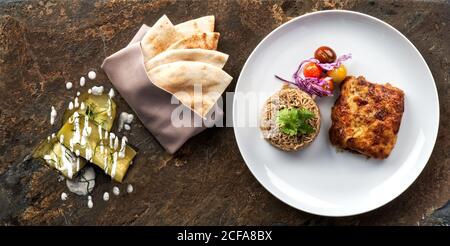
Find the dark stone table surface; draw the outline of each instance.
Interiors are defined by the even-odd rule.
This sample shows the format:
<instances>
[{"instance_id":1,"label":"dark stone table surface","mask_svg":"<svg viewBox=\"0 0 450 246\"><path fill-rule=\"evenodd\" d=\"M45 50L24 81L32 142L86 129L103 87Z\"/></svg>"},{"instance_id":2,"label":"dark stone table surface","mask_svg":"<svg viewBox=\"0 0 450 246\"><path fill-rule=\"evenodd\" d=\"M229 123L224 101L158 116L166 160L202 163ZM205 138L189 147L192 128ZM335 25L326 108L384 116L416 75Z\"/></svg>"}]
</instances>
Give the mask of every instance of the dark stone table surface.
<instances>
[{"instance_id":1,"label":"dark stone table surface","mask_svg":"<svg viewBox=\"0 0 450 246\"><path fill-rule=\"evenodd\" d=\"M330 0L290 1L275 0L205 1L162 0L158 1L103 1L99 0L47 1L2 0L0 4L0 224L5 225L200 225L447 225L450 211L450 155L450 3L446 1L334 1ZM276 27L292 18L306 13L326 9L347 9L366 13L386 21L407 36L423 54L433 73L439 93L441 121L436 145L426 168L410 188L395 200L376 210L362 215L340 218L319 217L297 210L276 199L260 185L247 168L238 150L232 128L217 128L209 129L190 140L174 155L167 154L139 122L134 122L130 140L140 151L123 184L118 185L123 191L128 183L134 184L135 192L111 198L109 202L102 201L103 191L110 191L115 184L98 169L97 184L93 193L94 207L89 210L86 198L72 194L64 203L59 195L67 189L64 183L58 181L58 175L54 170L25 158L39 141L55 130L47 123L51 104L62 109L74 92L65 90L64 81L76 81L91 68L98 71L98 83L110 87L110 83L100 67L104 58L123 47L143 23L152 24L164 13L175 23L210 14L216 15L216 28L221 34L219 49L231 57L225 69L235 78L227 90L233 91L241 69L248 56L261 39ZM116 100L121 111L132 111L119 95ZM61 112L56 120L61 121Z\"/></svg>"}]
</instances>

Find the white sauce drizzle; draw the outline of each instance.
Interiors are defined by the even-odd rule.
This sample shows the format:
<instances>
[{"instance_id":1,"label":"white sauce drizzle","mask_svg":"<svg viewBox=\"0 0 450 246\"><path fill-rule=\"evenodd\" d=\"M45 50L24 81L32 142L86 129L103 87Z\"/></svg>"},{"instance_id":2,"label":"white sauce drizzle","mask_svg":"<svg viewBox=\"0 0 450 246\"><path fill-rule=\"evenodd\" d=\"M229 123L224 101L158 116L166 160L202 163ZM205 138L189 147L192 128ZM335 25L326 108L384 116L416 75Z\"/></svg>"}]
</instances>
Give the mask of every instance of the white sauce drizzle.
<instances>
[{"instance_id":1,"label":"white sauce drizzle","mask_svg":"<svg viewBox=\"0 0 450 246\"><path fill-rule=\"evenodd\" d=\"M117 150L119 146L119 137L116 137L114 141L114 150Z\"/></svg>"},{"instance_id":2,"label":"white sauce drizzle","mask_svg":"<svg viewBox=\"0 0 450 246\"><path fill-rule=\"evenodd\" d=\"M71 159L70 161L68 158L69 156L71 157L73 156L68 155L66 155L67 149L61 143L61 152L60 154L62 162L63 162L61 167L59 168L62 173L65 169L67 172L67 177L71 179L73 175L73 167L75 164L75 160Z\"/></svg>"},{"instance_id":3,"label":"white sauce drizzle","mask_svg":"<svg viewBox=\"0 0 450 246\"><path fill-rule=\"evenodd\" d=\"M120 191L118 187L116 186L114 186L113 189L113 194L117 196L120 194Z\"/></svg>"},{"instance_id":4,"label":"white sauce drizzle","mask_svg":"<svg viewBox=\"0 0 450 246\"><path fill-rule=\"evenodd\" d=\"M50 124L53 125L55 121L55 119L57 115L57 113L54 107L55 106L51 106L50 120Z\"/></svg>"},{"instance_id":5,"label":"white sauce drizzle","mask_svg":"<svg viewBox=\"0 0 450 246\"><path fill-rule=\"evenodd\" d=\"M111 170L111 176L114 180L115 176L117 167L118 153L116 152L114 152L113 157L113 164Z\"/></svg>"},{"instance_id":6,"label":"white sauce drizzle","mask_svg":"<svg viewBox=\"0 0 450 246\"><path fill-rule=\"evenodd\" d=\"M87 142L88 137L91 135L92 129L89 125L89 119L88 117L84 117L85 121L84 122L84 126L82 132L81 140L80 144L83 146L85 146Z\"/></svg>"},{"instance_id":7,"label":"white sauce drizzle","mask_svg":"<svg viewBox=\"0 0 450 246\"><path fill-rule=\"evenodd\" d=\"M83 141L82 140L82 134L80 129L79 120L79 116L78 112L74 112L73 117L74 133L72 137L69 142L70 147L73 152L73 150L75 144L79 144L84 145L80 143ZM85 118L87 118L86 116Z\"/></svg>"},{"instance_id":8,"label":"white sauce drizzle","mask_svg":"<svg viewBox=\"0 0 450 246\"><path fill-rule=\"evenodd\" d=\"M88 94L91 94L92 92L92 90L90 89L88 89Z\"/></svg>"},{"instance_id":9,"label":"white sauce drizzle","mask_svg":"<svg viewBox=\"0 0 450 246\"><path fill-rule=\"evenodd\" d=\"M109 141L110 139L109 144L109 146L112 150L114 147L114 141L115 137L116 137L114 133L110 133L110 136Z\"/></svg>"},{"instance_id":10,"label":"white sauce drizzle","mask_svg":"<svg viewBox=\"0 0 450 246\"><path fill-rule=\"evenodd\" d=\"M81 158L77 157L76 164L76 171L78 172L80 169L80 159Z\"/></svg>"},{"instance_id":11,"label":"white sauce drizzle","mask_svg":"<svg viewBox=\"0 0 450 246\"><path fill-rule=\"evenodd\" d=\"M124 127L123 127L126 131L130 131L131 130L131 126L128 124L124 124Z\"/></svg>"},{"instance_id":12,"label":"white sauce drizzle","mask_svg":"<svg viewBox=\"0 0 450 246\"><path fill-rule=\"evenodd\" d=\"M111 99L108 100L108 105L107 114L111 119L112 116L112 110L111 103Z\"/></svg>"},{"instance_id":13,"label":"white sauce drizzle","mask_svg":"<svg viewBox=\"0 0 450 246\"><path fill-rule=\"evenodd\" d=\"M95 71L92 71L88 72L88 77L90 80L94 80L96 77L96 72Z\"/></svg>"},{"instance_id":14,"label":"white sauce drizzle","mask_svg":"<svg viewBox=\"0 0 450 246\"><path fill-rule=\"evenodd\" d=\"M102 169L104 169L106 174L108 174L108 160L107 155L105 155L104 160L104 168Z\"/></svg>"},{"instance_id":15,"label":"white sauce drizzle","mask_svg":"<svg viewBox=\"0 0 450 246\"><path fill-rule=\"evenodd\" d=\"M44 159L47 163L51 163L49 161L53 160L52 159L51 155L44 155Z\"/></svg>"},{"instance_id":16,"label":"white sauce drizzle","mask_svg":"<svg viewBox=\"0 0 450 246\"><path fill-rule=\"evenodd\" d=\"M82 88L84 86L86 81L85 77L81 77L79 83Z\"/></svg>"},{"instance_id":17,"label":"white sauce drizzle","mask_svg":"<svg viewBox=\"0 0 450 246\"><path fill-rule=\"evenodd\" d=\"M68 108L69 110L73 110L74 107L73 102L70 102L68 106Z\"/></svg>"},{"instance_id":18,"label":"white sauce drizzle","mask_svg":"<svg viewBox=\"0 0 450 246\"><path fill-rule=\"evenodd\" d=\"M125 152L126 150L126 144L128 140L127 137L123 136L121 141L121 145L119 153L119 158L124 158L126 154Z\"/></svg>"},{"instance_id":19,"label":"white sauce drizzle","mask_svg":"<svg viewBox=\"0 0 450 246\"><path fill-rule=\"evenodd\" d=\"M104 145L102 140L100 143L100 153L103 153L104 151Z\"/></svg>"},{"instance_id":20,"label":"white sauce drizzle","mask_svg":"<svg viewBox=\"0 0 450 246\"><path fill-rule=\"evenodd\" d=\"M76 94L78 96L80 96L80 92L78 90Z\"/></svg>"},{"instance_id":21,"label":"white sauce drizzle","mask_svg":"<svg viewBox=\"0 0 450 246\"><path fill-rule=\"evenodd\" d=\"M109 199L109 193L108 192L104 192L103 196L103 200L106 201L110 200Z\"/></svg>"},{"instance_id":22,"label":"white sauce drizzle","mask_svg":"<svg viewBox=\"0 0 450 246\"><path fill-rule=\"evenodd\" d=\"M68 197L67 193L63 192L62 194L61 192L61 199L62 201L66 201Z\"/></svg>"},{"instance_id":23,"label":"white sauce drizzle","mask_svg":"<svg viewBox=\"0 0 450 246\"><path fill-rule=\"evenodd\" d=\"M78 108L79 106L79 102L78 97L75 97L74 104L74 108Z\"/></svg>"},{"instance_id":24,"label":"white sauce drizzle","mask_svg":"<svg viewBox=\"0 0 450 246\"><path fill-rule=\"evenodd\" d=\"M94 95L102 95L104 90L104 87L102 86L93 86L91 89L91 93Z\"/></svg>"},{"instance_id":25,"label":"white sauce drizzle","mask_svg":"<svg viewBox=\"0 0 450 246\"><path fill-rule=\"evenodd\" d=\"M81 110L85 110L85 106L84 102L81 102L80 107Z\"/></svg>"},{"instance_id":26,"label":"white sauce drizzle","mask_svg":"<svg viewBox=\"0 0 450 246\"><path fill-rule=\"evenodd\" d=\"M134 115L126 112L122 112L119 117L118 126L118 130L119 132L123 129L125 124L127 124L130 128L130 125L134 118ZM127 130L126 127L125 130Z\"/></svg>"},{"instance_id":27,"label":"white sauce drizzle","mask_svg":"<svg viewBox=\"0 0 450 246\"><path fill-rule=\"evenodd\" d=\"M89 209L93 208L93 204L92 199L88 199L88 203L87 204Z\"/></svg>"},{"instance_id":28,"label":"white sauce drizzle","mask_svg":"<svg viewBox=\"0 0 450 246\"><path fill-rule=\"evenodd\" d=\"M108 94L110 99L111 99L115 96L115 92L113 88L111 88Z\"/></svg>"},{"instance_id":29,"label":"white sauce drizzle","mask_svg":"<svg viewBox=\"0 0 450 246\"><path fill-rule=\"evenodd\" d=\"M132 185L130 184L128 184L127 189L127 193L132 193L133 191L134 190Z\"/></svg>"},{"instance_id":30,"label":"white sauce drizzle","mask_svg":"<svg viewBox=\"0 0 450 246\"><path fill-rule=\"evenodd\" d=\"M66 89L69 90L71 89L73 85L72 82L66 82Z\"/></svg>"},{"instance_id":31,"label":"white sauce drizzle","mask_svg":"<svg viewBox=\"0 0 450 246\"><path fill-rule=\"evenodd\" d=\"M102 140L102 136L103 138L102 133L102 128L99 126L97 126L98 130L98 135L100 140Z\"/></svg>"},{"instance_id":32,"label":"white sauce drizzle","mask_svg":"<svg viewBox=\"0 0 450 246\"><path fill-rule=\"evenodd\" d=\"M107 114L111 119L112 115L112 101L111 103L113 96L114 98L115 93L113 89L111 88L108 94L109 97L108 104Z\"/></svg>"},{"instance_id":33,"label":"white sauce drizzle","mask_svg":"<svg viewBox=\"0 0 450 246\"><path fill-rule=\"evenodd\" d=\"M85 152L85 156L86 160L91 161L93 154L93 152L91 148L86 148Z\"/></svg>"},{"instance_id":34,"label":"white sauce drizzle","mask_svg":"<svg viewBox=\"0 0 450 246\"><path fill-rule=\"evenodd\" d=\"M59 175L57 179L59 183L60 182L61 182L65 180L65 177L63 175Z\"/></svg>"}]
</instances>

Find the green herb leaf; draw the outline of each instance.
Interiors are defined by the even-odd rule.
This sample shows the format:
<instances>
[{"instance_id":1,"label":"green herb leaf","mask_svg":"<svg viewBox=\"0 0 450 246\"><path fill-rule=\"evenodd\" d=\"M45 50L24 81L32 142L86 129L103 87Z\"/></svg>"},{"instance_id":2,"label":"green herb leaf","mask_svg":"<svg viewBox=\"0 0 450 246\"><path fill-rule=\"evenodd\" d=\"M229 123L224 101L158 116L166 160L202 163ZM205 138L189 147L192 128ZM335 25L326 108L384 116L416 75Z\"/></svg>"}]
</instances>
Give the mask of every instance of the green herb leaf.
<instances>
[{"instance_id":1,"label":"green herb leaf","mask_svg":"<svg viewBox=\"0 0 450 246\"><path fill-rule=\"evenodd\" d=\"M91 110L91 106L88 105L86 108L85 115L86 113L86 117L87 115L89 119L92 119L93 117L93 113L94 115L92 108Z\"/></svg>"},{"instance_id":2,"label":"green herb leaf","mask_svg":"<svg viewBox=\"0 0 450 246\"><path fill-rule=\"evenodd\" d=\"M295 108L285 109L287 108L278 111L277 122L279 125L281 132L290 136L305 135L313 133L315 129L310 125L306 122L314 117L314 113L306 109L302 108Z\"/></svg>"}]
</instances>

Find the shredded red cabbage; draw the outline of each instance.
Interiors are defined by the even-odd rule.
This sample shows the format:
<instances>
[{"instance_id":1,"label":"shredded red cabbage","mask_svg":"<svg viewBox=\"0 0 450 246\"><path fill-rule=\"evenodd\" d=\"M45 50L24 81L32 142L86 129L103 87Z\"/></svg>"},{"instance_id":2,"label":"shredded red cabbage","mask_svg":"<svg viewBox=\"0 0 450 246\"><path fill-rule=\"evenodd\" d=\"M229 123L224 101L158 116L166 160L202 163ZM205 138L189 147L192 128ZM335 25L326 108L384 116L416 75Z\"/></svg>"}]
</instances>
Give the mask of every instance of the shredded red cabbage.
<instances>
[{"instance_id":1,"label":"shredded red cabbage","mask_svg":"<svg viewBox=\"0 0 450 246\"><path fill-rule=\"evenodd\" d=\"M324 70L328 70L326 71L332 70L336 68L340 67L341 63L347 60L352 58L352 57L351 53L347 53L349 54L345 54L338 57L335 62L331 63L320 63L317 59L313 59L316 61L310 61L315 63L319 66Z\"/></svg>"},{"instance_id":2,"label":"shredded red cabbage","mask_svg":"<svg viewBox=\"0 0 450 246\"><path fill-rule=\"evenodd\" d=\"M324 96L329 96L333 95L331 90L327 81L331 77L321 78L317 78L305 77L303 73L304 66L308 63L312 62L318 65L324 70L328 71L340 67L341 63L351 58L351 53L345 54L338 57L335 62L331 63L320 63L320 61L314 58L307 59L302 61L299 66L297 70L293 75L294 82L287 80L275 75L275 77L285 82L291 83L311 95L316 95L321 97Z\"/></svg>"}]
</instances>

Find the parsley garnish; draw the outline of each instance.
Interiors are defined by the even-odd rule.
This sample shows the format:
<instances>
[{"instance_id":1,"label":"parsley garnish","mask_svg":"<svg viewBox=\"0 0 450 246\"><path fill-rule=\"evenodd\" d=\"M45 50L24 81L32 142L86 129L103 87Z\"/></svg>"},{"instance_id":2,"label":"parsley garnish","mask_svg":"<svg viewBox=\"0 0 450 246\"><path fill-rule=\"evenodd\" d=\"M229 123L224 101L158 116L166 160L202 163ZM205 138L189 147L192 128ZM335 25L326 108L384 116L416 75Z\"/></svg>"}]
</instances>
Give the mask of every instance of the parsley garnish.
<instances>
[{"instance_id":1,"label":"parsley garnish","mask_svg":"<svg viewBox=\"0 0 450 246\"><path fill-rule=\"evenodd\" d=\"M85 115L86 113L86 117L87 115L89 119L93 119L94 112L90 105L89 104L86 108Z\"/></svg>"},{"instance_id":2,"label":"parsley garnish","mask_svg":"<svg viewBox=\"0 0 450 246\"><path fill-rule=\"evenodd\" d=\"M314 113L306 109L302 108L288 108L290 109L285 108L280 110L277 117L277 122L279 125L281 132L290 136L305 135L313 133L315 129L306 121L314 117Z\"/></svg>"}]
</instances>

